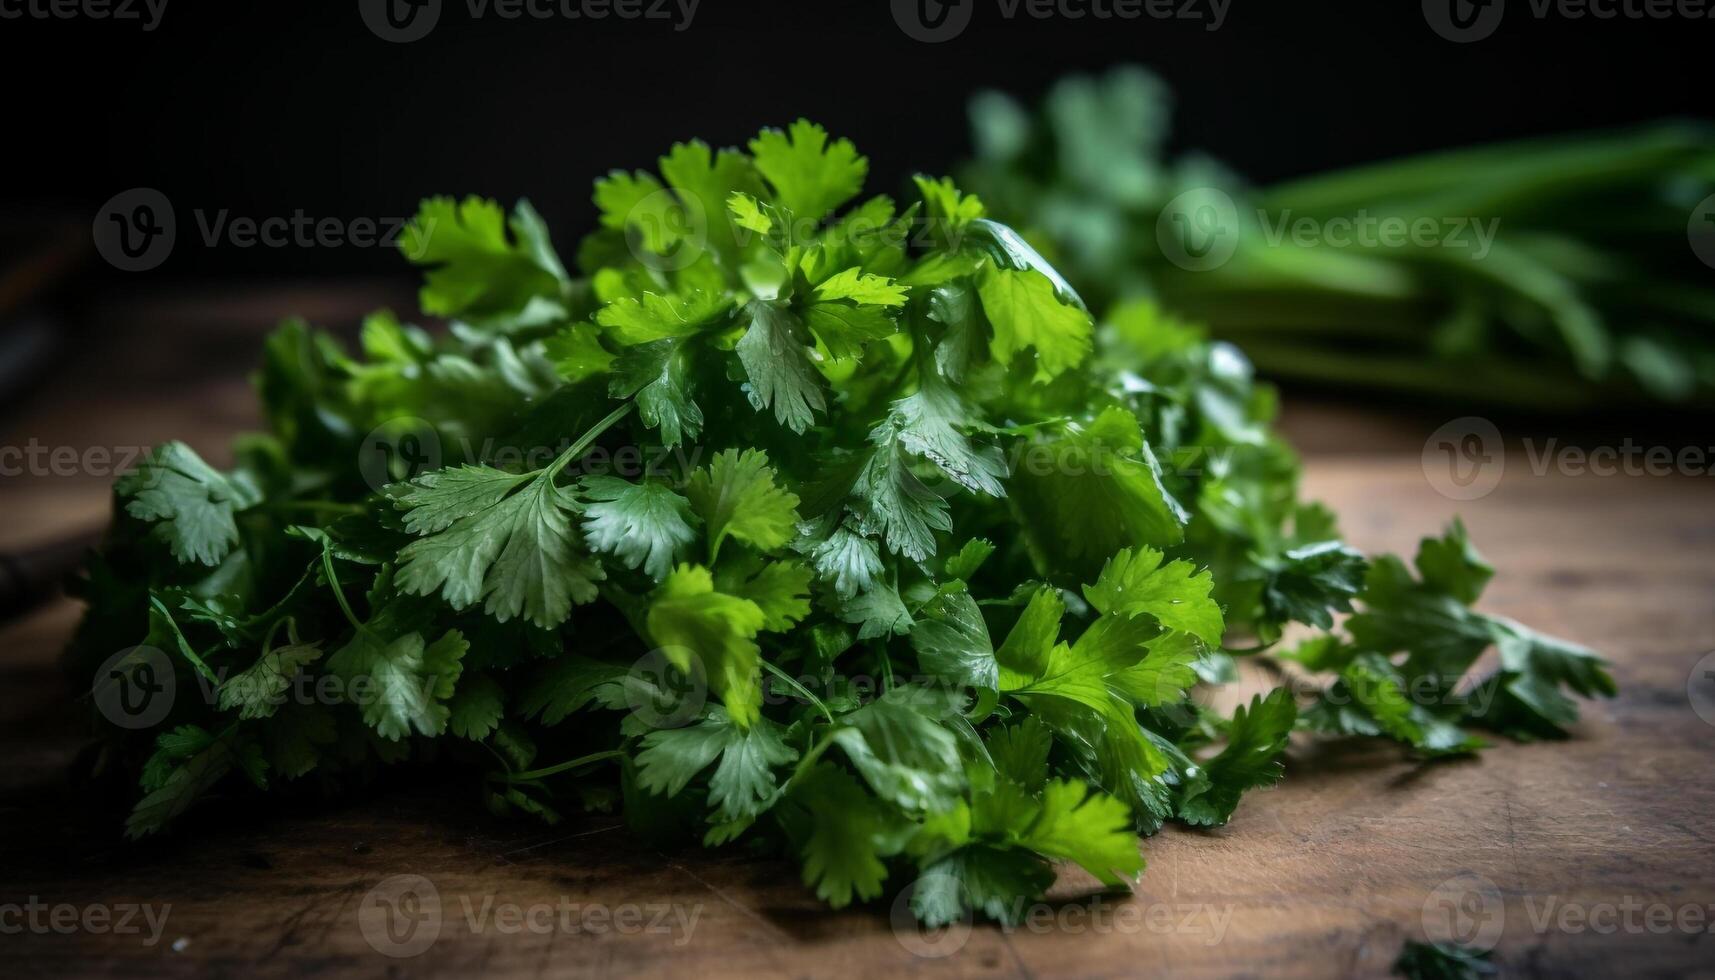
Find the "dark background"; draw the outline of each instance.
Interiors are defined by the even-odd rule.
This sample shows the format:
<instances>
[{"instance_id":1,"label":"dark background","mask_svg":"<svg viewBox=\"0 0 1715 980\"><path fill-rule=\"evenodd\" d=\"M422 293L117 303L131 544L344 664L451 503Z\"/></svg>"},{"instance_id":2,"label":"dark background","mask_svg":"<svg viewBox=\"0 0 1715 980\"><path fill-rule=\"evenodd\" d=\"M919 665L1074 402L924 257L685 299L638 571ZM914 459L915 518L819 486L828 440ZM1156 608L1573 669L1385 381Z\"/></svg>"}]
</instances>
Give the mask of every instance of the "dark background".
<instances>
[{"instance_id":1,"label":"dark background","mask_svg":"<svg viewBox=\"0 0 1715 980\"><path fill-rule=\"evenodd\" d=\"M963 108L972 91L994 86L1035 100L1057 75L1135 61L1158 70L1178 93L1174 147L1206 149L1258 182L1448 145L1699 113L1708 104L1708 80L1693 81L1691 66L1706 65L1715 22L1534 19L1520 0L1491 39L1457 46L1431 32L1417 0L1330 2L1232 0L1224 27L1211 33L1198 21L1003 20L996 0L977 0L971 27L957 40L933 45L912 41L896 25L886 0L702 0L688 31L659 20L470 20L463 0L447 0L439 25L423 41L384 43L361 23L355 0L271 4L171 0L157 30L146 33L135 23L42 19L0 20L0 83L7 93L4 210L14 221L55 214L84 229L102 201L131 186L162 189L180 215L179 247L160 269L127 275L88 264L82 274L100 283L171 283L204 276L414 275L387 249L205 248L188 227L193 209L263 218L303 211L314 218L403 217L432 192L531 198L548 218L565 253L593 220L590 181L612 167L646 167L675 140L696 136L718 145L742 143L759 128L806 115L854 141L872 160L872 189L893 191L913 171L944 172L970 148Z\"/></svg>"}]
</instances>

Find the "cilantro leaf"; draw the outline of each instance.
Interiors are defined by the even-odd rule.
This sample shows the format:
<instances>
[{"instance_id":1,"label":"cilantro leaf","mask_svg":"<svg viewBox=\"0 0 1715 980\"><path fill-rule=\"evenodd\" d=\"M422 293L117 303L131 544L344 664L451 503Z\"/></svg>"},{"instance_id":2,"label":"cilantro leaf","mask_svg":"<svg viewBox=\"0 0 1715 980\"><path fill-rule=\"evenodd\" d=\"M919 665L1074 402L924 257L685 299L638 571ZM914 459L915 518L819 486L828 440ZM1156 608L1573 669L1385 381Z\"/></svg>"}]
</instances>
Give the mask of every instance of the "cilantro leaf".
<instances>
[{"instance_id":1,"label":"cilantro leaf","mask_svg":"<svg viewBox=\"0 0 1715 980\"><path fill-rule=\"evenodd\" d=\"M730 536L762 551L770 551L784 546L796 531L798 496L777 487L775 471L769 467L767 454L759 450L727 450L715 456L708 466L694 471L685 491L692 507L704 523L711 555L718 554L721 544Z\"/></svg>"},{"instance_id":2,"label":"cilantro leaf","mask_svg":"<svg viewBox=\"0 0 1715 980\"><path fill-rule=\"evenodd\" d=\"M116 480L115 491L131 517L154 524L153 535L167 543L174 557L181 563L219 564L240 540L234 515L260 501L257 491L241 478L228 478L207 465L192 449L180 442L170 442L156 448L143 458L136 470Z\"/></svg>"},{"instance_id":3,"label":"cilantro leaf","mask_svg":"<svg viewBox=\"0 0 1715 980\"><path fill-rule=\"evenodd\" d=\"M924 671L953 683L988 690L996 690L999 682L999 666L981 610L967 590L940 593L925 605L909 637Z\"/></svg>"},{"instance_id":4,"label":"cilantro leaf","mask_svg":"<svg viewBox=\"0 0 1715 980\"><path fill-rule=\"evenodd\" d=\"M896 588L885 582L877 581L867 590L840 602L838 606L840 616L845 622L860 625L858 639L866 640L895 635L904 635L912 631L915 621Z\"/></svg>"},{"instance_id":5,"label":"cilantro leaf","mask_svg":"<svg viewBox=\"0 0 1715 980\"><path fill-rule=\"evenodd\" d=\"M1280 687L1265 697L1257 694L1248 707L1239 706L1227 730L1227 744L1220 754L1203 765L1201 777L1188 787L1179 807L1179 817L1194 825L1224 824L1229 820L1242 794L1250 789L1269 786L1279 781L1285 770L1278 761L1298 715L1289 690Z\"/></svg>"},{"instance_id":6,"label":"cilantro leaf","mask_svg":"<svg viewBox=\"0 0 1715 980\"><path fill-rule=\"evenodd\" d=\"M885 421L870 434L876 445L858 475L853 491L856 501L854 508L863 534L881 536L891 551L918 561L927 560L935 551L935 531L951 531L952 525L945 499L925 485L911 470L899 437L899 427Z\"/></svg>"},{"instance_id":7,"label":"cilantro leaf","mask_svg":"<svg viewBox=\"0 0 1715 980\"><path fill-rule=\"evenodd\" d=\"M1053 438L1032 445L1011 482L1011 490L1030 519L1024 531L1048 561L1087 571L1092 560L1109 556L1118 547L1166 547L1181 542L1189 516L1167 490L1159 466L1135 418L1126 410L1115 406L1105 410L1087 425L1070 427Z\"/></svg>"},{"instance_id":8,"label":"cilantro leaf","mask_svg":"<svg viewBox=\"0 0 1715 980\"><path fill-rule=\"evenodd\" d=\"M589 557L571 517L579 506L570 491L555 484L553 469L520 476L483 466L425 474L395 498L406 511L406 529L421 536L400 550L399 587L410 594L431 595L437 592L454 608L464 609L482 600L485 611L502 623L519 616L543 628L555 628L567 619L573 602L588 602L596 598L596 582L606 577L599 564Z\"/></svg>"},{"instance_id":9,"label":"cilantro leaf","mask_svg":"<svg viewBox=\"0 0 1715 980\"><path fill-rule=\"evenodd\" d=\"M695 385L690 374L691 347L681 339L668 338L627 348L613 363L608 393L615 398L635 398L640 417L646 426L659 429L663 445L672 448L700 435L705 421L702 410L694 399Z\"/></svg>"},{"instance_id":10,"label":"cilantro leaf","mask_svg":"<svg viewBox=\"0 0 1715 980\"><path fill-rule=\"evenodd\" d=\"M672 567L675 554L694 539L693 523L698 520L691 511L689 502L662 484L650 482L632 483L615 477L593 476L582 481L582 492L587 502L583 529L591 548L615 554L630 568L639 568L658 581L666 576Z\"/></svg>"},{"instance_id":11,"label":"cilantro leaf","mask_svg":"<svg viewBox=\"0 0 1715 980\"><path fill-rule=\"evenodd\" d=\"M894 822L885 810L846 772L825 763L814 767L794 788L790 798L806 812L810 828L800 843L804 881L815 888L817 896L836 909L850 904L854 897L867 901L878 896L888 871L882 858L889 853Z\"/></svg>"},{"instance_id":12,"label":"cilantro leaf","mask_svg":"<svg viewBox=\"0 0 1715 980\"><path fill-rule=\"evenodd\" d=\"M1368 565L1361 554L1337 541L1330 540L1289 550L1279 557L1263 564L1269 574L1263 590L1263 607L1270 620L1295 621L1327 629L1333 625L1332 612L1350 612L1352 599L1361 593Z\"/></svg>"},{"instance_id":13,"label":"cilantro leaf","mask_svg":"<svg viewBox=\"0 0 1715 980\"><path fill-rule=\"evenodd\" d=\"M692 660L697 658L712 690L721 696L734 725L747 728L758 719L761 702L760 650L753 639L768 621L761 608L751 600L716 592L710 572L701 566L679 565L653 594L647 613L647 629L660 649L682 671L693 671Z\"/></svg>"},{"instance_id":14,"label":"cilantro leaf","mask_svg":"<svg viewBox=\"0 0 1715 980\"><path fill-rule=\"evenodd\" d=\"M950 386L930 375L916 393L893 403L887 424L893 428L897 444L905 450L930 460L948 477L968 489L995 497L1006 495L1001 480L1007 475L1005 460L995 447L977 448L958 429L971 424L969 410Z\"/></svg>"},{"instance_id":15,"label":"cilantro leaf","mask_svg":"<svg viewBox=\"0 0 1715 980\"><path fill-rule=\"evenodd\" d=\"M620 344L628 346L693 335L708 326L731 307L724 295L693 289L687 294L669 296L647 291L639 298L624 296L615 299L596 313L595 320Z\"/></svg>"},{"instance_id":16,"label":"cilantro leaf","mask_svg":"<svg viewBox=\"0 0 1715 980\"><path fill-rule=\"evenodd\" d=\"M750 143L756 168L771 186L779 203L796 215L817 221L861 192L868 170L868 162L848 140L840 139L829 143L826 131L816 124L800 119L784 133L778 130L765 130Z\"/></svg>"},{"instance_id":17,"label":"cilantro leaf","mask_svg":"<svg viewBox=\"0 0 1715 980\"><path fill-rule=\"evenodd\" d=\"M799 321L785 306L776 302L756 300L747 307L752 323L735 348L749 380L747 392L754 407L759 411L772 407L777 421L794 432L802 434L810 425L816 412L827 409L822 380L812 362L813 353Z\"/></svg>"},{"instance_id":18,"label":"cilantro leaf","mask_svg":"<svg viewBox=\"0 0 1715 980\"><path fill-rule=\"evenodd\" d=\"M951 806L964 786L963 770L946 764L958 755L958 745L952 733L940 723L939 717L953 710L943 692L903 686L842 717L832 737L877 796L907 810L942 810Z\"/></svg>"},{"instance_id":19,"label":"cilantro leaf","mask_svg":"<svg viewBox=\"0 0 1715 980\"><path fill-rule=\"evenodd\" d=\"M1049 863L1026 850L974 844L957 850L928 867L916 883L910 907L924 927L937 928L961 919L972 909L999 921L1016 924L1031 901L1040 897L1056 879Z\"/></svg>"},{"instance_id":20,"label":"cilantro leaf","mask_svg":"<svg viewBox=\"0 0 1715 980\"><path fill-rule=\"evenodd\" d=\"M771 804L779 785L774 769L793 762L799 754L784 741L784 728L765 719L747 729L735 725L724 711L717 708L696 725L652 732L642 740L643 748L636 757L641 787L664 796L676 795L717 758L721 761L709 781L710 802L717 808L716 820L727 821L754 818Z\"/></svg>"},{"instance_id":21,"label":"cilantro leaf","mask_svg":"<svg viewBox=\"0 0 1715 980\"><path fill-rule=\"evenodd\" d=\"M385 739L397 741L413 732L433 737L445 731L451 711L447 703L452 696L463 668L462 659L470 646L458 630L449 631L430 645L419 632L407 632L392 638L384 635L371 626L358 631L348 643L329 657L328 668L348 681L355 697L362 684L361 712L365 721Z\"/></svg>"},{"instance_id":22,"label":"cilantro leaf","mask_svg":"<svg viewBox=\"0 0 1715 980\"><path fill-rule=\"evenodd\" d=\"M872 587L883 568L879 548L875 541L840 524L829 531L826 537L811 546L810 556L819 576L832 582L838 595L845 600Z\"/></svg>"},{"instance_id":23,"label":"cilantro leaf","mask_svg":"<svg viewBox=\"0 0 1715 980\"><path fill-rule=\"evenodd\" d=\"M1082 783L1065 780L1052 780L1044 787L1041 810L1029 827L1018 839L1021 844L1046 856L1070 860L1080 865L1107 885L1118 885L1142 872L1143 861L1132 827L1131 815L1124 804L1110 796L1092 792Z\"/></svg>"},{"instance_id":24,"label":"cilantro leaf","mask_svg":"<svg viewBox=\"0 0 1715 980\"><path fill-rule=\"evenodd\" d=\"M1084 588L1084 595L1099 612L1130 616L1147 613L1165 628L1185 632L1212 646L1219 646L1223 629L1222 611L1211 597L1213 581L1209 570L1198 571L1189 561L1179 560L1163 565L1164 554L1144 546L1136 550L1121 549L1104 565L1095 583Z\"/></svg>"},{"instance_id":25,"label":"cilantro leaf","mask_svg":"<svg viewBox=\"0 0 1715 980\"><path fill-rule=\"evenodd\" d=\"M462 677L448 705L448 730L456 736L480 742L498 728L505 711L505 690L497 680L485 673L473 673Z\"/></svg>"},{"instance_id":26,"label":"cilantro leaf","mask_svg":"<svg viewBox=\"0 0 1715 980\"><path fill-rule=\"evenodd\" d=\"M219 689L217 705L222 710L238 709L241 720L270 717L277 711L287 690L300 669L321 658L322 651L317 644L293 644L264 652L251 666L227 680Z\"/></svg>"},{"instance_id":27,"label":"cilantro leaf","mask_svg":"<svg viewBox=\"0 0 1715 980\"><path fill-rule=\"evenodd\" d=\"M755 575L731 585L726 591L752 601L763 611L765 619L764 629L773 632L784 632L811 613L808 597L813 575L810 569L798 562L789 560L766 562Z\"/></svg>"},{"instance_id":28,"label":"cilantro leaf","mask_svg":"<svg viewBox=\"0 0 1715 980\"><path fill-rule=\"evenodd\" d=\"M425 312L444 316L477 316L517 312L535 297L558 299L567 276L549 241L540 217L527 202L520 202L509 221L498 203L471 196L459 203L447 196L426 199L400 238L401 252L413 263L430 266L419 300Z\"/></svg>"}]
</instances>

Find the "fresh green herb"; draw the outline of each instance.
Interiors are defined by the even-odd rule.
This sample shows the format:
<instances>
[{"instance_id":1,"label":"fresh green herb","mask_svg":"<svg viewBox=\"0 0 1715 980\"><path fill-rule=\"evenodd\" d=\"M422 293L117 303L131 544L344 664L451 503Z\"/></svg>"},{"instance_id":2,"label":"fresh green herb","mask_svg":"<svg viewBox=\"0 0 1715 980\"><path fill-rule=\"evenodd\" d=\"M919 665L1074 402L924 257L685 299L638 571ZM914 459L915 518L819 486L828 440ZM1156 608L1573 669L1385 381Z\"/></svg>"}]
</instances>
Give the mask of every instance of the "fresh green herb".
<instances>
[{"instance_id":1,"label":"fresh green herb","mask_svg":"<svg viewBox=\"0 0 1715 980\"><path fill-rule=\"evenodd\" d=\"M1437 943L1429 944L1407 940L1394 966L1394 973L1410 980L1474 980L1495 975L1498 970L1490 960L1491 953L1487 951L1473 951L1464 947Z\"/></svg>"},{"instance_id":2,"label":"fresh green herb","mask_svg":"<svg viewBox=\"0 0 1715 980\"><path fill-rule=\"evenodd\" d=\"M857 198L868 164L850 144L805 121L758 137L746 153L681 143L654 174L614 174L596 184L602 219L569 272L531 208L431 199L411 227L407 253L428 268L423 307L452 321L439 337L380 312L363 324L360 353L294 322L269 339L257 383L269 431L242 439L225 474L171 443L117 484L115 523L80 588L91 605L67 662L84 679L120 648L158 648L172 676L125 676L174 698L153 729L104 724L104 764L142 782L129 834L160 832L203 797L250 785L274 794L343 787L394 764L435 762L462 772L492 810L557 821L562 807L610 807L617 796L636 832L725 844L743 839L795 857L814 892L837 907L918 880L911 907L931 924L965 913L1015 918L1067 861L1116 886L1142 872L1137 832L1228 822L1246 791L1275 784L1294 727L1398 739L1427 757L1477 748L1463 724L1529 737L1560 735L1579 696L1613 691L1595 655L1469 608L1491 573L1457 528L1425 544L1414 573L1392 557L1371 562L1341 543L1328 512L1297 500L1297 460L1269 427L1274 401L1240 354L1138 304L1112 310L1100 331L1080 296L1032 249L946 179L918 178L916 204ZM1274 651L1293 622L1316 635L1283 658L1327 686L1301 717L1291 690L1260 694L1227 719L1199 707L1193 688L1233 676L1234 654ZM1494 698L1469 707L1455 685L1488 646L1501 651Z\"/></svg>"},{"instance_id":3,"label":"fresh green herb","mask_svg":"<svg viewBox=\"0 0 1715 980\"><path fill-rule=\"evenodd\" d=\"M1120 68L1101 78L1074 76L1057 83L1036 116L1006 95L985 92L971 103L978 156L961 177L1002 220L1012 222L1051 254L1084 295L1100 305L1144 295L1238 343L1270 375L1336 385L1380 387L1459 403L1508 405L1546 411L1584 411L1649 400L1715 406L1715 291L1686 234L1715 250L1715 228L1692 221L1715 190L1715 129L1696 123L1667 123L1635 131L1535 140L1407 158L1255 188L1203 155L1167 158L1170 92L1141 68Z\"/></svg>"}]
</instances>

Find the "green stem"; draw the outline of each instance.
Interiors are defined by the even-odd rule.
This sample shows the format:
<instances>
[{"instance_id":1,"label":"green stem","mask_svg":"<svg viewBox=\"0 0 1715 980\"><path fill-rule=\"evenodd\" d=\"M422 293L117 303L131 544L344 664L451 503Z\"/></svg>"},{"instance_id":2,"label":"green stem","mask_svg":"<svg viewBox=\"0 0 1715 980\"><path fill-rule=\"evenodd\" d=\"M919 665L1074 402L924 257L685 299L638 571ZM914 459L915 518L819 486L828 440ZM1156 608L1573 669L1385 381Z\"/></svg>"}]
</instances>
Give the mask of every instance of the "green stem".
<instances>
[{"instance_id":1,"label":"green stem","mask_svg":"<svg viewBox=\"0 0 1715 980\"><path fill-rule=\"evenodd\" d=\"M832 743L834 730L830 729L824 733L814 746L803 756L786 785L781 789L783 794L803 777Z\"/></svg>"},{"instance_id":2,"label":"green stem","mask_svg":"<svg viewBox=\"0 0 1715 980\"><path fill-rule=\"evenodd\" d=\"M557 475L574 460L580 457L598 437L614 424L621 420L632 410L633 404L628 400L595 424L581 436L546 468L541 472L541 476L550 479Z\"/></svg>"},{"instance_id":3,"label":"green stem","mask_svg":"<svg viewBox=\"0 0 1715 980\"><path fill-rule=\"evenodd\" d=\"M325 544L322 553L322 563L329 586L335 597L338 605L354 629L361 634L369 634L369 628L356 617L343 592L333 563L331 549Z\"/></svg>"},{"instance_id":4,"label":"green stem","mask_svg":"<svg viewBox=\"0 0 1715 980\"><path fill-rule=\"evenodd\" d=\"M624 757L625 753L620 750L611 750L595 753L544 768L516 773L509 773L500 777L502 781L510 783L525 782L543 778L612 758Z\"/></svg>"},{"instance_id":5,"label":"green stem","mask_svg":"<svg viewBox=\"0 0 1715 980\"><path fill-rule=\"evenodd\" d=\"M796 680L775 665L762 658L760 662L764 669L771 673L795 691L820 711L831 725L835 722L832 713L823 702Z\"/></svg>"},{"instance_id":6,"label":"green stem","mask_svg":"<svg viewBox=\"0 0 1715 980\"><path fill-rule=\"evenodd\" d=\"M170 611L158 597L151 595L149 601L152 607L160 613L174 635L182 655L210 682L220 684L220 679L207 665L204 659L195 652L178 626Z\"/></svg>"}]
</instances>

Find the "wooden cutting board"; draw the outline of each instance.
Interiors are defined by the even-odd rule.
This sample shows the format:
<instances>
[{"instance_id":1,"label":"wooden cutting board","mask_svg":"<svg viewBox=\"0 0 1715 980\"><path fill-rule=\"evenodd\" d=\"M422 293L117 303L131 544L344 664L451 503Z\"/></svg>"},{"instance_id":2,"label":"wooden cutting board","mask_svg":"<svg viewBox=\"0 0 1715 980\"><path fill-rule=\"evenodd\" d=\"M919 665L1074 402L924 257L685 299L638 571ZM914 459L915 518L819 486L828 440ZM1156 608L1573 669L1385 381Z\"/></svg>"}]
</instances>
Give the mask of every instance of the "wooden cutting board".
<instances>
[{"instance_id":1,"label":"wooden cutting board","mask_svg":"<svg viewBox=\"0 0 1715 980\"><path fill-rule=\"evenodd\" d=\"M1498 745L1475 760L1418 766L1385 744L1293 745L1282 786L1248 796L1230 826L1206 831L1171 829L1142 843L1150 867L1133 895L1098 895L1082 871L1063 873L1052 904L1012 931L984 925L936 937L894 927L887 906L829 912L800 886L790 865L732 850L663 852L635 843L610 816L579 817L557 828L492 820L470 808L463 785L379 793L328 807L222 813L169 840L128 847L113 839L111 814L67 787L62 776L79 743L66 688L51 664L77 613L63 601L0 633L0 933L0 969L9 975L492 976L1310 976L1387 974L1402 943L1452 919L1477 939L1497 938L1496 960L1509 975L1715 976L1715 729L1691 709L1686 688L1696 664L1715 648L1715 479L1537 474L1516 454L1493 494L1461 504L1438 495L1425 480L1418 452L1436 421L1316 404L1290 411L1286 426L1307 453L1308 493L1334 506L1352 543L1368 551L1408 551L1458 512L1499 572L1482 607L1597 648L1613 659L1620 698L1588 706L1571 742ZM229 434L252 420L238 363L181 379L155 333L130 354L123 344L0 427L0 445L123 446L181 437L218 459ZM0 547L25 546L100 519L107 502L104 476L0 476ZM371 300L254 294L216 305L247 325L314 302L334 321ZM236 328L226 347L247 358L255 333Z\"/></svg>"}]
</instances>

